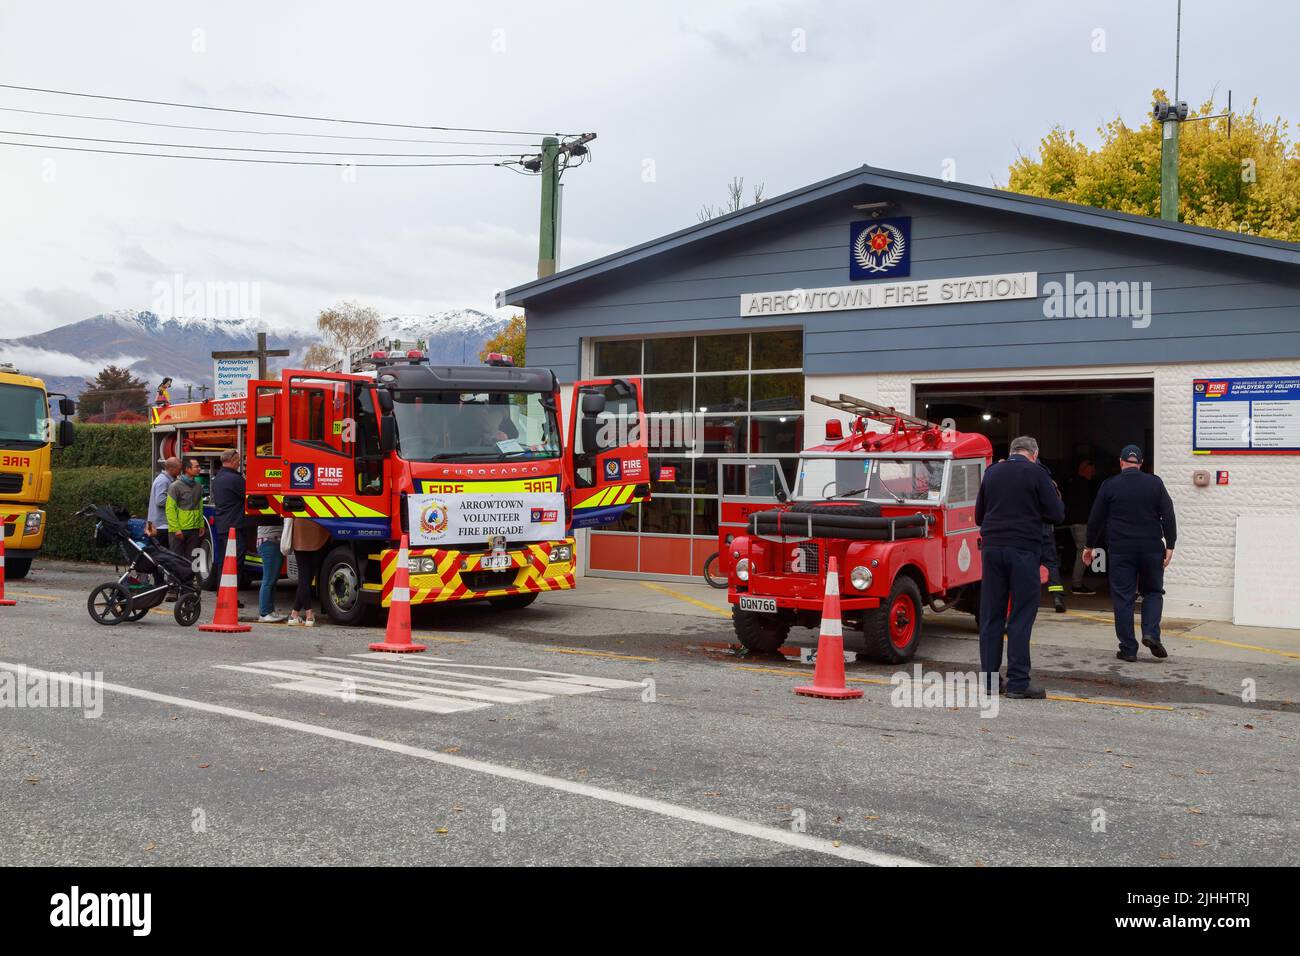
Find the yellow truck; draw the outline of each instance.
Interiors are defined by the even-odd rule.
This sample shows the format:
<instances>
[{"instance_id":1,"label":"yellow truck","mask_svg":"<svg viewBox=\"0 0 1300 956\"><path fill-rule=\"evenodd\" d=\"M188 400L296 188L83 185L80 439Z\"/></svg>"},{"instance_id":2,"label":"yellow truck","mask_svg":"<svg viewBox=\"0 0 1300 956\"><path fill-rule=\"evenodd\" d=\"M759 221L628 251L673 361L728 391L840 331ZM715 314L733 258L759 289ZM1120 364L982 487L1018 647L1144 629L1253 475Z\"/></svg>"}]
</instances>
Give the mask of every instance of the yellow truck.
<instances>
[{"instance_id":1,"label":"yellow truck","mask_svg":"<svg viewBox=\"0 0 1300 956\"><path fill-rule=\"evenodd\" d=\"M67 446L73 442L73 425L66 418L75 412L75 402L56 392L61 419L56 423L50 415L48 394L42 380L23 374L11 364L0 364L0 520L3 524L6 550L5 574L8 579L21 579L28 573L32 559L43 543L46 529L46 513L43 508L51 493L51 445Z\"/></svg>"}]
</instances>

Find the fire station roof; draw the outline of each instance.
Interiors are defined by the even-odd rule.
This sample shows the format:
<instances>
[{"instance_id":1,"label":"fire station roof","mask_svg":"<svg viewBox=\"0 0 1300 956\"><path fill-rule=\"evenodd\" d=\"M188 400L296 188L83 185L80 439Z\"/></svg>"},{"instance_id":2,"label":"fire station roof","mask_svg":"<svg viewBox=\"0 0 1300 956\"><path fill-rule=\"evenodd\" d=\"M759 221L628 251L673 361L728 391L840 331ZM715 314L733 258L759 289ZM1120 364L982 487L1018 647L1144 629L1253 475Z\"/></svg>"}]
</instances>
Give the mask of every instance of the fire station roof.
<instances>
[{"instance_id":1,"label":"fire station roof","mask_svg":"<svg viewBox=\"0 0 1300 956\"><path fill-rule=\"evenodd\" d=\"M1134 237L1178 244L1212 252L1248 257L1271 263L1300 266L1300 245L1118 212L878 168L864 165L839 175L769 199L743 209L628 248L621 251L503 291L497 295L497 306L527 306L538 298L610 272L689 246L746 230L810 205L867 187L877 193L914 196L957 203L976 208L1033 217L1042 220L1091 228Z\"/></svg>"},{"instance_id":2,"label":"fire station roof","mask_svg":"<svg viewBox=\"0 0 1300 956\"><path fill-rule=\"evenodd\" d=\"M434 366L422 364L398 365L383 367L376 376L379 382L398 389L456 390L469 391L513 391L550 393L557 387L554 373L549 369L488 366Z\"/></svg>"}]
</instances>

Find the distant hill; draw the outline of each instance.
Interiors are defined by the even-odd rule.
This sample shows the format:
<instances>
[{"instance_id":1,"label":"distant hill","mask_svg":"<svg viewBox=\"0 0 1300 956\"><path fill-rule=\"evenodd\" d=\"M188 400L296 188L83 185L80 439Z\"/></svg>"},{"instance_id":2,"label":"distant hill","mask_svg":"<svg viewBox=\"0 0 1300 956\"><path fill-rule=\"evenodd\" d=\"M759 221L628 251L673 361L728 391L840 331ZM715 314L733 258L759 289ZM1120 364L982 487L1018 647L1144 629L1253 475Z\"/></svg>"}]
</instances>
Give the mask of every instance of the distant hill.
<instances>
[{"instance_id":1,"label":"distant hill","mask_svg":"<svg viewBox=\"0 0 1300 956\"><path fill-rule=\"evenodd\" d=\"M123 365L147 381L150 394L164 376L171 376L178 387L173 387L172 400L185 400L186 386L212 385L212 352L253 349L258 331L268 332L268 347L291 349L288 360L272 359L271 371L298 364L307 348L319 339L313 330L273 328L257 321L178 318L164 319L149 311L121 310L99 315L33 335L12 339L0 339L0 361L12 363L25 373L42 377L50 390L79 396L87 380L108 364ZM470 308L420 316L396 316L385 319L382 335L407 341L425 340L433 363L476 364L484 343L508 321Z\"/></svg>"}]
</instances>

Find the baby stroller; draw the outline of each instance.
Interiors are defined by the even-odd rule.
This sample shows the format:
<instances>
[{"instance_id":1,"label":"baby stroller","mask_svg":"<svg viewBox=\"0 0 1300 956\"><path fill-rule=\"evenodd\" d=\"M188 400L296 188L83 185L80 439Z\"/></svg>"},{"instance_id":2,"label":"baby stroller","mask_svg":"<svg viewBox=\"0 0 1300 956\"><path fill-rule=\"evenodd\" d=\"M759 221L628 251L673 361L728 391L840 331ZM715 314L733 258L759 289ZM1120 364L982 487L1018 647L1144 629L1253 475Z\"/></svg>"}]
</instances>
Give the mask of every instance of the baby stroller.
<instances>
[{"instance_id":1,"label":"baby stroller","mask_svg":"<svg viewBox=\"0 0 1300 956\"><path fill-rule=\"evenodd\" d=\"M144 522L130 517L129 512L124 509L91 504L79 511L77 517L95 517L95 543L100 546L115 546L127 568L116 581L99 585L90 594L87 605L90 616L101 625L113 625L126 621L137 621L164 601L169 591L177 591L173 614L177 623L185 627L193 626L201 615L201 599L198 576L185 558L160 548L144 534Z\"/></svg>"}]
</instances>

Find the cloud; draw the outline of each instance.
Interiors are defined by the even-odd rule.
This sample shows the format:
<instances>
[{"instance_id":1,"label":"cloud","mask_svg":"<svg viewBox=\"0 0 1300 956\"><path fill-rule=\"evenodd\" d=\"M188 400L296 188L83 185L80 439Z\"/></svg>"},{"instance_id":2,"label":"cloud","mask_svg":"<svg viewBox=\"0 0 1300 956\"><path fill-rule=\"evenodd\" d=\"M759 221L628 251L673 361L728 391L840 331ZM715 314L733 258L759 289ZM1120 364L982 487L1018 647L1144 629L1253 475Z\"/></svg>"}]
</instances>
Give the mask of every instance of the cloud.
<instances>
[{"instance_id":1,"label":"cloud","mask_svg":"<svg viewBox=\"0 0 1300 956\"><path fill-rule=\"evenodd\" d=\"M113 274L103 270L97 270L91 277L92 282L106 286L112 289L116 289L118 284L116 278Z\"/></svg>"},{"instance_id":2,"label":"cloud","mask_svg":"<svg viewBox=\"0 0 1300 956\"><path fill-rule=\"evenodd\" d=\"M77 322L87 317L105 311L102 302L90 295L80 291L65 288L53 289L29 288L23 294L24 301L31 306L45 313L62 324Z\"/></svg>"},{"instance_id":3,"label":"cloud","mask_svg":"<svg viewBox=\"0 0 1300 956\"><path fill-rule=\"evenodd\" d=\"M0 344L0 359L13 364L22 370L36 374L66 376L93 376L109 364L126 367L140 361L142 357L125 355L97 357L90 359L68 353L18 345Z\"/></svg>"}]
</instances>

